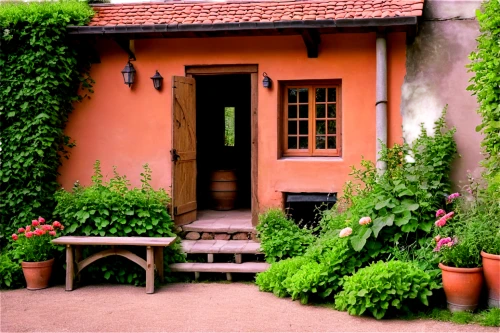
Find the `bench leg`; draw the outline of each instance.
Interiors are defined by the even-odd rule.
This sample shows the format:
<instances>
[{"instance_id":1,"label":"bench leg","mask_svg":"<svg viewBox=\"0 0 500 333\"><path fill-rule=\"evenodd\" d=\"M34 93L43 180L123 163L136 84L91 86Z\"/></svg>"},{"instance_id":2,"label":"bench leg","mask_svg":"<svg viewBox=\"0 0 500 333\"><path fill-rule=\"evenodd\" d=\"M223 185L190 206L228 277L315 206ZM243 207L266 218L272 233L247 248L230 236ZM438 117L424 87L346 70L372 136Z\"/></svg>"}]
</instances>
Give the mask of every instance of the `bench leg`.
<instances>
[{"instance_id":1,"label":"bench leg","mask_svg":"<svg viewBox=\"0 0 500 333\"><path fill-rule=\"evenodd\" d=\"M74 269L74 261L73 250L71 246L72 245L67 245L66 248L66 291L70 291L73 290Z\"/></svg>"},{"instance_id":2,"label":"bench leg","mask_svg":"<svg viewBox=\"0 0 500 333\"><path fill-rule=\"evenodd\" d=\"M154 293L154 251L152 247L151 246L147 246L147 254L146 283L146 293L150 294Z\"/></svg>"},{"instance_id":3,"label":"bench leg","mask_svg":"<svg viewBox=\"0 0 500 333\"><path fill-rule=\"evenodd\" d=\"M158 246L154 248L155 250L154 257L155 255L155 265L158 272L159 277L161 282L163 283L164 281L164 262L163 251L163 247L159 246Z\"/></svg>"},{"instance_id":4,"label":"bench leg","mask_svg":"<svg viewBox=\"0 0 500 333\"><path fill-rule=\"evenodd\" d=\"M78 272L78 263L82 261L83 257L82 252L82 246L80 246L76 245L75 247L74 245L74 254L75 272L75 276L74 281L75 279L78 284L81 280L81 274L77 274Z\"/></svg>"}]
</instances>

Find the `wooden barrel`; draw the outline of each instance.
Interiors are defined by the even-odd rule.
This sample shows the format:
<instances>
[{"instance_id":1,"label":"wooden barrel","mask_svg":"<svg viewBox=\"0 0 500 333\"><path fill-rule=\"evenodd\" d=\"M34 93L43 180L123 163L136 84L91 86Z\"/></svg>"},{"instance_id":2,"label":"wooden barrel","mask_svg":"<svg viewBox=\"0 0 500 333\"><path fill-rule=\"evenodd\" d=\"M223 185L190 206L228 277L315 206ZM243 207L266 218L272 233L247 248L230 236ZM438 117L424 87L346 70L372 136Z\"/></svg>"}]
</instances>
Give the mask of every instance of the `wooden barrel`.
<instances>
[{"instance_id":1,"label":"wooden barrel","mask_svg":"<svg viewBox=\"0 0 500 333\"><path fill-rule=\"evenodd\" d=\"M234 170L217 170L212 172L210 185L210 189L213 207L213 209L218 210L229 210L234 209L237 195L237 179L236 174Z\"/></svg>"}]
</instances>

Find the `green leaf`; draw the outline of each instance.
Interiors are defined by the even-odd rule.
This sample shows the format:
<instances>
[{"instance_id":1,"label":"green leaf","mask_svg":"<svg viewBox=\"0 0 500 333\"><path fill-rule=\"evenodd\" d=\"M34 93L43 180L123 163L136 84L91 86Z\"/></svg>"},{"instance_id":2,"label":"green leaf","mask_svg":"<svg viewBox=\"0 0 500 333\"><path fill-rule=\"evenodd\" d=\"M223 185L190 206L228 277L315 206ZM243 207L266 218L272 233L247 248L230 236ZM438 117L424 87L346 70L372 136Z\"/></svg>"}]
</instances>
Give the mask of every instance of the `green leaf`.
<instances>
[{"instance_id":1,"label":"green leaf","mask_svg":"<svg viewBox=\"0 0 500 333\"><path fill-rule=\"evenodd\" d=\"M373 222L372 230L375 237L378 237L378 235L382 228L386 226L392 226L395 217L393 213L389 215L376 218Z\"/></svg>"},{"instance_id":2,"label":"green leaf","mask_svg":"<svg viewBox=\"0 0 500 333\"><path fill-rule=\"evenodd\" d=\"M369 228L363 228L357 235L353 236L351 236L351 246L352 244L354 250L358 252L362 250L365 245L367 240L370 236L372 232L373 231Z\"/></svg>"}]
</instances>

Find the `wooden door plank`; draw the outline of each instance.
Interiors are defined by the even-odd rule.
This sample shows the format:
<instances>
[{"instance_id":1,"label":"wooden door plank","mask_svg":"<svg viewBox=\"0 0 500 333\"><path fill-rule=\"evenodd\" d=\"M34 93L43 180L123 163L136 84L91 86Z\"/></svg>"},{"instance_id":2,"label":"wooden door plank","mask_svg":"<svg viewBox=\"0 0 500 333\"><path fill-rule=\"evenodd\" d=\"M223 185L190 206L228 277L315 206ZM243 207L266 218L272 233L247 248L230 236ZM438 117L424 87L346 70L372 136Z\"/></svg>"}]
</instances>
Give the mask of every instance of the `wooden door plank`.
<instances>
[{"instance_id":1,"label":"wooden door plank","mask_svg":"<svg viewBox=\"0 0 500 333\"><path fill-rule=\"evenodd\" d=\"M258 223L259 208L258 193L258 123L258 76L257 72L250 74L251 78L251 150L251 195L252 225L256 226Z\"/></svg>"}]
</instances>

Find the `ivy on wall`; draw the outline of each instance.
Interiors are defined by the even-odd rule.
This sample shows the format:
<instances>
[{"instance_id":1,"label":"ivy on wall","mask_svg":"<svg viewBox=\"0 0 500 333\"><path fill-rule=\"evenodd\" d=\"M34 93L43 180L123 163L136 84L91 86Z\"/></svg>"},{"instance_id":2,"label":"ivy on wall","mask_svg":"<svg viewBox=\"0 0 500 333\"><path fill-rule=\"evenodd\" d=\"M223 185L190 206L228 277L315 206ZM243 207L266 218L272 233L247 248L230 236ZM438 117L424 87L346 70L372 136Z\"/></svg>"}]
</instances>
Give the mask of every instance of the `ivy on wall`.
<instances>
[{"instance_id":1,"label":"ivy on wall","mask_svg":"<svg viewBox=\"0 0 500 333\"><path fill-rule=\"evenodd\" d=\"M69 39L67 35L67 26L86 24L94 13L87 3L76 1L67 1L51 2L9 3L0 4L0 142L1 146L0 165L0 244L16 230L38 216L51 216L55 205L54 194L59 186L56 180L62 157L67 157L67 148L71 147L70 138L64 135L63 131L74 102L82 98L78 93L78 87L82 85L90 90L92 82L88 75L89 63L86 59L84 48L76 42Z\"/></svg>"},{"instance_id":2,"label":"ivy on wall","mask_svg":"<svg viewBox=\"0 0 500 333\"><path fill-rule=\"evenodd\" d=\"M477 40L478 44L476 51L471 53L470 58L472 62L469 66L470 70L476 74L471 80L472 84L467 88L476 95L479 106L478 112L482 118L481 124L477 127L477 131L481 131L484 135L482 145L487 155L485 165L488 169L490 173L496 173L500 171L500 56L500 4L499 0L489 0L483 3L482 9L477 11L477 16L480 26L480 35Z\"/></svg>"}]
</instances>

